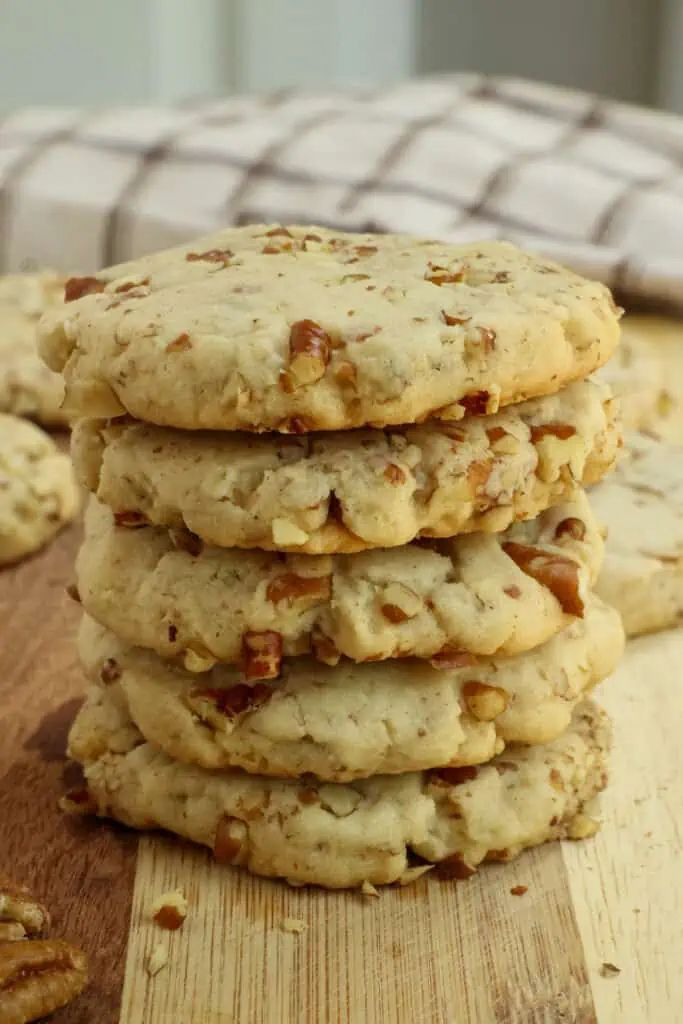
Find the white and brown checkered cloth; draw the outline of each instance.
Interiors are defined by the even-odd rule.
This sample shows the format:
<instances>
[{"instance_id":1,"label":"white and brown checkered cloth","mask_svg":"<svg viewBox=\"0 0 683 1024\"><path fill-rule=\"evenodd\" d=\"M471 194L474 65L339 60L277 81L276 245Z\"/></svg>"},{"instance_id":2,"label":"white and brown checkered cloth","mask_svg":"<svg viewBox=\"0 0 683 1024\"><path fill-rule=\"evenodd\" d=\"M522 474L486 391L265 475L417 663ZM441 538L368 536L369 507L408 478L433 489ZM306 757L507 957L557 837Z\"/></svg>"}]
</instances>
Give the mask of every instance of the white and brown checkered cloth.
<instances>
[{"instance_id":1,"label":"white and brown checkered cloth","mask_svg":"<svg viewBox=\"0 0 683 1024\"><path fill-rule=\"evenodd\" d=\"M461 74L413 81L381 91L290 92L267 96L235 97L163 108L120 108L95 111L36 108L17 110L0 120L0 271L47 265L84 272L183 241L221 226L255 221L316 222L350 230L396 230L452 240L504 237L545 253L606 281L630 304L683 312L683 119L525 81Z\"/></svg>"}]
</instances>

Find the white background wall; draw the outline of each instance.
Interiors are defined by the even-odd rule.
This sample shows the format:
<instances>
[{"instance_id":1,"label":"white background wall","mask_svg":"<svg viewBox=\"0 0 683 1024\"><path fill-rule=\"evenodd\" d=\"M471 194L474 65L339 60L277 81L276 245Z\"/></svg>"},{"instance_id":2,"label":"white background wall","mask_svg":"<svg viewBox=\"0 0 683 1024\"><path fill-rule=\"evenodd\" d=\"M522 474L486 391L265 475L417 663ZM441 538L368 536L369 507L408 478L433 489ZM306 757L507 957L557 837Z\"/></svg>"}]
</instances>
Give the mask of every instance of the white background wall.
<instances>
[{"instance_id":1,"label":"white background wall","mask_svg":"<svg viewBox=\"0 0 683 1024\"><path fill-rule=\"evenodd\" d=\"M423 71L469 68L541 78L641 102L655 102L683 112L683 0L241 0L57 0L0 0L0 105L5 108L24 103L96 103L166 101L193 96L304 85L385 82Z\"/></svg>"}]
</instances>

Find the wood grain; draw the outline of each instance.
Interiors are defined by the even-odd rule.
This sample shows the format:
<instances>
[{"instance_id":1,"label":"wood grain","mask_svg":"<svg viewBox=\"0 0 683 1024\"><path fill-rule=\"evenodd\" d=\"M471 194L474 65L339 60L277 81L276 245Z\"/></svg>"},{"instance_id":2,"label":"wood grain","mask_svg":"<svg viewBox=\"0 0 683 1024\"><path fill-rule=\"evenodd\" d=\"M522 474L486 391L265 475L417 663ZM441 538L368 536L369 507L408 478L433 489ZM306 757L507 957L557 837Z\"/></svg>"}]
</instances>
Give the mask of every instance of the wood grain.
<instances>
[{"instance_id":1,"label":"wood grain","mask_svg":"<svg viewBox=\"0 0 683 1024\"><path fill-rule=\"evenodd\" d=\"M680 681L683 662L683 629L630 641L626 658L604 691L602 701L612 716L615 731L611 770L612 784L602 799L604 827L590 844L567 844L563 852L600 1023L646 1022L669 1024L683 1020L683 866L683 688ZM614 963L622 972L616 977L603 977L599 971L603 962Z\"/></svg>"},{"instance_id":2,"label":"wood grain","mask_svg":"<svg viewBox=\"0 0 683 1024\"><path fill-rule=\"evenodd\" d=\"M66 735L83 690L83 678L76 662L73 635L79 611L63 590L73 576L73 560L79 537L76 527L62 534L48 550L12 569L0 572L0 621L2 625L0 653L0 868L27 885L47 904L53 916L53 934L72 939L89 953L92 981L83 996L53 1018L55 1024L113 1024L118 1020L135 866L136 836L114 826L65 818L56 804L64 789Z\"/></svg>"}]
</instances>

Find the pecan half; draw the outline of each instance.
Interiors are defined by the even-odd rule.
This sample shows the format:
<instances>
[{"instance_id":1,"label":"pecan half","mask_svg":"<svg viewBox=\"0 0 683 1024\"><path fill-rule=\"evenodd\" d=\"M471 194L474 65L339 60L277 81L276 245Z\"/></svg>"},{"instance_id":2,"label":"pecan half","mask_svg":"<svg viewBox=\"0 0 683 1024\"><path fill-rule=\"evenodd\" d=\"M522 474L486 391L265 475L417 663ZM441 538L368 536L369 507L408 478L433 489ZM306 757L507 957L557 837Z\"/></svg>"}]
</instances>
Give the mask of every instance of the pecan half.
<instances>
[{"instance_id":1,"label":"pecan half","mask_svg":"<svg viewBox=\"0 0 683 1024\"><path fill-rule=\"evenodd\" d=\"M84 277L72 277L65 282L64 301L66 303L77 300L86 295L100 293L104 291L106 282L102 281L95 277L91 276Z\"/></svg>"},{"instance_id":2,"label":"pecan half","mask_svg":"<svg viewBox=\"0 0 683 1024\"><path fill-rule=\"evenodd\" d=\"M501 688L472 680L463 685L463 697L468 710L478 721L492 721L506 710L509 702L509 694Z\"/></svg>"},{"instance_id":3,"label":"pecan half","mask_svg":"<svg viewBox=\"0 0 683 1024\"><path fill-rule=\"evenodd\" d=\"M253 686L242 683L230 687L200 688L193 689L190 694L191 698L206 700L212 703L220 713L231 719L261 706L269 701L273 695L273 688L263 683L257 683Z\"/></svg>"},{"instance_id":4,"label":"pecan half","mask_svg":"<svg viewBox=\"0 0 683 1024\"><path fill-rule=\"evenodd\" d=\"M247 631L242 636L242 659L244 675L247 680L253 680L275 678L279 675L282 658L283 643L281 634L274 631Z\"/></svg>"},{"instance_id":5,"label":"pecan half","mask_svg":"<svg viewBox=\"0 0 683 1024\"><path fill-rule=\"evenodd\" d=\"M557 599L565 613L581 617L584 611L584 604L579 591L579 569L577 563L571 559L557 554L552 554L537 548L508 541L502 545L504 551L517 565L525 573L550 590Z\"/></svg>"},{"instance_id":6,"label":"pecan half","mask_svg":"<svg viewBox=\"0 0 683 1024\"><path fill-rule=\"evenodd\" d=\"M267 600L275 604L286 599L289 603L303 599L307 599L312 603L329 600L331 593L331 576L307 577L302 577L292 573L287 573L273 579L268 585L266 592Z\"/></svg>"},{"instance_id":7,"label":"pecan half","mask_svg":"<svg viewBox=\"0 0 683 1024\"><path fill-rule=\"evenodd\" d=\"M289 342L290 359L287 370L283 372L281 378L283 389L289 392L320 380L323 376L330 359L331 347L331 338L319 324L309 318L291 324Z\"/></svg>"},{"instance_id":8,"label":"pecan half","mask_svg":"<svg viewBox=\"0 0 683 1024\"><path fill-rule=\"evenodd\" d=\"M0 942L0 1020L9 1024L24 1024L44 1017L67 1004L83 990L88 980L86 956L82 951L62 940L33 940L25 942Z\"/></svg>"},{"instance_id":9,"label":"pecan half","mask_svg":"<svg viewBox=\"0 0 683 1024\"><path fill-rule=\"evenodd\" d=\"M0 922L15 922L21 925L28 935L37 935L49 928L50 918L47 909L40 903L34 899L27 887L14 882L4 875L0 874Z\"/></svg>"}]
</instances>

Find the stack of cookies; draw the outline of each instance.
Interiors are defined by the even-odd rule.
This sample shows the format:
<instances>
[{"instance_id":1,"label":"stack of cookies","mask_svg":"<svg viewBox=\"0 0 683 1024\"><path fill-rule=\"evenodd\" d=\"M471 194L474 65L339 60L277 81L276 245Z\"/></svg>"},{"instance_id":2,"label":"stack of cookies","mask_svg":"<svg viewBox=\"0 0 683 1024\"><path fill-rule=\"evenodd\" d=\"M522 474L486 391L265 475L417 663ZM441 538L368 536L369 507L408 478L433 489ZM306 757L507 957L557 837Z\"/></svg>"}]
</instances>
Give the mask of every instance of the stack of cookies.
<instances>
[{"instance_id":1,"label":"stack of cookies","mask_svg":"<svg viewBox=\"0 0 683 1024\"><path fill-rule=\"evenodd\" d=\"M611 469L620 441L609 388L587 376L608 359L618 342L618 312L605 288L502 243L457 246L396 236L346 235L318 229L255 226L224 233L68 283L66 307L42 320L43 356L64 374L70 410L78 416L72 451L81 479L91 493L77 584L85 612L79 649L92 686L70 734L70 754L83 765L88 786L72 802L140 828L161 826L212 848L217 859L292 881L338 887L408 881L437 864L446 877L467 877L484 858L507 859L544 840L591 834L590 801L604 784L608 729L603 714L585 697L614 667L624 642L619 617L592 592L602 561L602 538L582 489Z\"/></svg>"}]
</instances>

